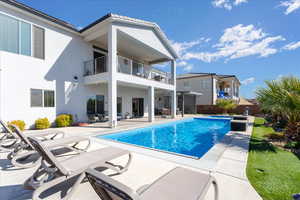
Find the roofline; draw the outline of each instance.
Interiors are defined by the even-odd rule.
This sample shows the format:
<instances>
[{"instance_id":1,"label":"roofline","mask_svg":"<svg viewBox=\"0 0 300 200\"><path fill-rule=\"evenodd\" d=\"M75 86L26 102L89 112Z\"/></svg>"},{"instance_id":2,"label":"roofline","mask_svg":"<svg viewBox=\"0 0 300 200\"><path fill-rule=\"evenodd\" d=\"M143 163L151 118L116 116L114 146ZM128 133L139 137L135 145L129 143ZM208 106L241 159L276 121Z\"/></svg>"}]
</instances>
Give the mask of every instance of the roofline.
<instances>
[{"instance_id":1,"label":"roofline","mask_svg":"<svg viewBox=\"0 0 300 200\"><path fill-rule=\"evenodd\" d=\"M227 78L235 78L239 83L240 84L241 84L239 80L236 75L223 75L214 73L188 73L186 74L182 74L180 75L185 75L188 77L180 77L176 78L179 80L182 79L197 78L211 76L216 76L222 78L220 79ZM192 76L188 76L188 75L192 75ZM194 74L194 77L193 75Z\"/></svg>"},{"instance_id":2,"label":"roofline","mask_svg":"<svg viewBox=\"0 0 300 200\"><path fill-rule=\"evenodd\" d=\"M30 13L36 16L37 16L54 23L68 29L72 31L80 34L87 30L104 21L109 18L113 21L118 21L130 23L152 27L163 41L167 47L167 48L175 59L179 58L178 54L174 49L164 33L156 23L146 21L127 17L114 14L110 13L98 19L92 23L83 28L84 29L79 30L76 28L71 24L65 21L59 19L55 17L49 15L43 12L21 3L14 0L0 0L0 1L9 5Z\"/></svg>"},{"instance_id":3,"label":"roofline","mask_svg":"<svg viewBox=\"0 0 300 200\"><path fill-rule=\"evenodd\" d=\"M198 78L212 76L215 74L204 74L200 75L187 77L177 77L178 80L183 79L189 79L194 78Z\"/></svg>"},{"instance_id":4,"label":"roofline","mask_svg":"<svg viewBox=\"0 0 300 200\"><path fill-rule=\"evenodd\" d=\"M96 20L90 24L78 31L81 33L82 33L87 30L100 23L112 16L112 13L108 13L108 14Z\"/></svg>"},{"instance_id":5,"label":"roofline","mask_svg":"<svg viewBox=\"0 0 300 200\"><path fill-rule=\"evenodd\" d=\"M179 58L179 56L178 54L172 46L170 42L164 33L159 26L155 23L138 19L119 15L111 13L110 13L106 15L105 15L79 31L81 33L82 33L99 24L107 20L112 20L109 22L119 22L123 23L132 24L140 26L144 26L148 27L153 28L163 42L167 47L167 48L175 59Z\"/></svg>"},{"instance_id":6,"label":"roofline","mask_svg":"<svg viewBox=\"0 0 300 200\"><path fill-rule=\"evenodd\" d=\"M30 13L34 15L42 18L57 24L72 31L79 32L73 25L65 21L59 19L55 17L49 15L41 11L35 9L22 3L18 2L14 0L0 0L0 2L2 2L15 7L22 10Z\"/></svg>"}]
</instances>

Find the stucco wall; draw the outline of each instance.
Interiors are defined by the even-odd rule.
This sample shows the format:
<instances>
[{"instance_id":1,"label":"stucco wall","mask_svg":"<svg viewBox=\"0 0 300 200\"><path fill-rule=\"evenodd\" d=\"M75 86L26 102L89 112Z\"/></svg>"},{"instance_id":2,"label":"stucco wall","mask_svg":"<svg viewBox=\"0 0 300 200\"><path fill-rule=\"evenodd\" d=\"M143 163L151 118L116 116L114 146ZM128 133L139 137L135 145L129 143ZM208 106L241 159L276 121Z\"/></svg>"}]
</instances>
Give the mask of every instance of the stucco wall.
<instances>
[{"instance_id":1,"label":"stucco wall","mask_svg":"<svg viewBox=\"0 0 300 200\"><path fill-rule=\"evenodd\" d=\"M196 105L211 105L212 103L213 96L212 85L212 77L210 76L206 76L208 77L199 77L184 79L177 79L177 91L189 91L202 93L202 95L196 97Z\"/></svg>"},{"instance_id":2,"label":"stucco wall","mask_svg":"<svg viewBox=\"0 0 300 200\"><path fill-rule=\"evenodd\" d=\"M0 52L1 56L1 77L2 89L0 94L2 99L1 104L1 117L6 121L18 119L25 120L28 126L32 125L35 120L40 117L48 117L52 122L57 114L66 112L77 116L79 120L85 120L85 97L87 92L82 83L83 62L92 58L92 47L76 35L59 29L36 19L0 6L0 12L9 14L31 23L35 24L45 29L45 60L39 59L33 57L20 55L7 52ZM56 91L56 105L54 108L30 107L30 88L39 89L47 89ZM78 82L74 81L74 75L79 77Z\"/></svg>"}]
</instances>

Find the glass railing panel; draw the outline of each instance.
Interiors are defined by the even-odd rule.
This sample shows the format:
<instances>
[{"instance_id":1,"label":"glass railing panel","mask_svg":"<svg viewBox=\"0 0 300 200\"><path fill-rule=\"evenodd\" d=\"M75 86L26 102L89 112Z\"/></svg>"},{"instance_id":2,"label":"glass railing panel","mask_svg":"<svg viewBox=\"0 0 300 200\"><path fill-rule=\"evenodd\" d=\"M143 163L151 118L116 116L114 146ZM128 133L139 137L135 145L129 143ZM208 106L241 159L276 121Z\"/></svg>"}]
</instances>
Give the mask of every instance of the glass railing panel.
<instances>
[{"instance_id":1,"label":"glass railing panel","mask_svg":"<svg viewBox=\"0 0 300 200\"><path fill-rule=\"evenodd\" d=\"M132 69L130 68L132 68L131 65L132 61L129 59L119 56L118 57L118 72L124 73L127 74L131 74Z\"/></svg>"},{"instance_id":2,"label":"glass railing panel","mask_svg":"<svg viewBox=\"0 0 300 200\"><path fill-rule=\"evenodd\" d=\"M107 61L106 56L101 57L97 58L95 60L95 74L97 74L107 72Z\"/></svg>"},{"instance_id":3,"label":"glass railing panel","mask_svg":"<svg viewBox=\"0 0 300 200\"><path fill-rule=\"evenodd\" d=\"M92 60L88 61L85 61L84 64L84 76L94 75L95 73L94 65L94 61Z\"/></svg>"}]
</instances>

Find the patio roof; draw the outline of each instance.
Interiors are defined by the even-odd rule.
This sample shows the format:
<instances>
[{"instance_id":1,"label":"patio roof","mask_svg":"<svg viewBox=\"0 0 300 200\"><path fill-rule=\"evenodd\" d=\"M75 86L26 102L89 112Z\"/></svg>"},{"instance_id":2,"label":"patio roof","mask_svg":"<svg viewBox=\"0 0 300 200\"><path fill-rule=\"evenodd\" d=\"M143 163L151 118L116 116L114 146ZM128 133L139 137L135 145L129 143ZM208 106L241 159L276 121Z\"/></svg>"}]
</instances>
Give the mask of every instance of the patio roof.
<instances>
[{"instance_id":1,"label":"patio roof","mask_svg":"<svg viewBox=\"0 0 300 200\"><path fill-rule=\"evenodd\" d=\"M202 96L203 94L198 92L188 91L177 91L177 95L179 93L180 94L189 95Z\"/></svg>"}]
</instances>

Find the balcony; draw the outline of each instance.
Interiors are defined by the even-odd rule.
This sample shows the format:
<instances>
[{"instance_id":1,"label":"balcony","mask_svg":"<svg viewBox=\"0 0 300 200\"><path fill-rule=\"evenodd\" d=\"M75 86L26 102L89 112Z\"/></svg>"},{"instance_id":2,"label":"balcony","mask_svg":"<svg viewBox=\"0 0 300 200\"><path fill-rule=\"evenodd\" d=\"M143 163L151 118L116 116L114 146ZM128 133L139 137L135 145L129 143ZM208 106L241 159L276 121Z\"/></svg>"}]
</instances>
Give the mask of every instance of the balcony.
<instances>
[{"instance_id":1,"label":"balcony","mask_svg":"<svg viewBox=\"0 0 300 200\"><path fill-rule=\"evenodd\" d=\"M84 76L89 76L102 73L107 72L107 60L106 56L102 56L102 57L97 58L93 60L91 60L84 62Z\"/></svg>"},{"instance_id":2,"label":"balcony","mask_svg":"<svg viewBox=\"0 0 300 200\"><path fill-rule=\"evenodd\" d=\"M229 92L222 91L218 91L217 93L217 97L220 99L231 99L231 96L227 93Z\"/></svg>"},{"instance_id":3,"label":"balcony","mask_svg":"<svg viewBox=\"0 0 300 200\"><path fill-rule=\"evenodd\" d=\"M120 73L136 76L141 78L160 82L168 84L173 84L172 80L172 76L171 73L166 72L158 70L154 68L150 65L146 65L122 56L118 56L117 61L117 67L119 68L116 70ZM84 76L89 76L103 73L107 72L108 68L107 58L108 57L105 56L84 62Z\"/></svg>"}]
</instances>

